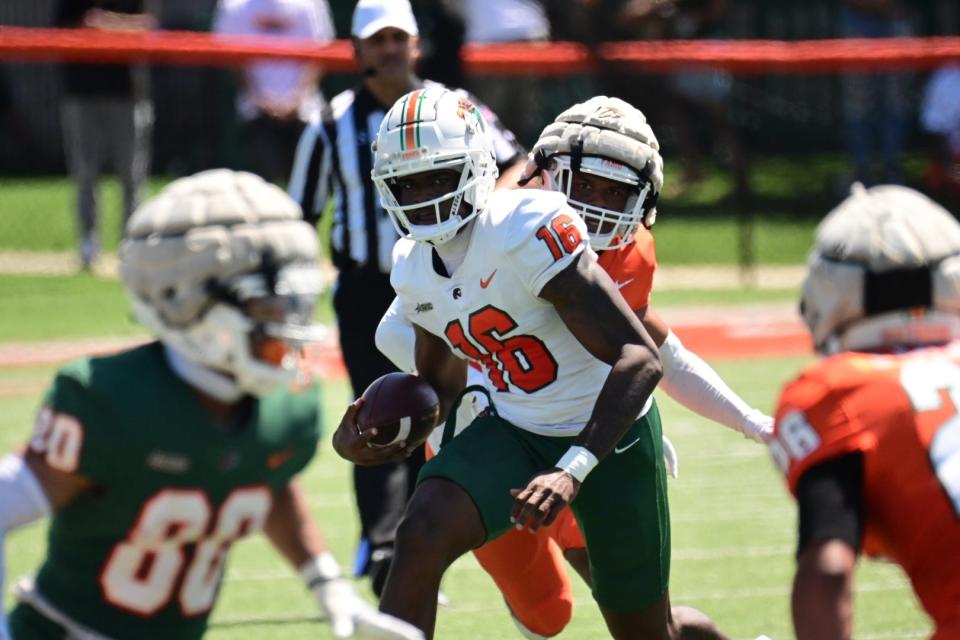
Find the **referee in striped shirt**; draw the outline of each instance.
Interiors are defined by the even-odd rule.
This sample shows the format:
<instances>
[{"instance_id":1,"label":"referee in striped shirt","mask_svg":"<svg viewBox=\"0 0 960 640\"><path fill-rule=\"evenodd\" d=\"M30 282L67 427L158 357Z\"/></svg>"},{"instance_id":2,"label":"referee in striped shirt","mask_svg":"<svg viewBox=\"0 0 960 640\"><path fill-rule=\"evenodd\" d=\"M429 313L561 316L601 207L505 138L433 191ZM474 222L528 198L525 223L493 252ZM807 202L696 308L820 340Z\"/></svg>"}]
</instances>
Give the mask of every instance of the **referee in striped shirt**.
<instances>
[{"instance_id":1,"label":"referee in striped shirt","mask_svg":"<svg viewBox=\"0 0 960 640\"><path fill-rule=\"evenodd\" d=\"M396 369L375 347L375 327L395 296L389 281L393 246L398 237L389 217L382 209L370 175L373 157L371 147L386 112L399 97L418 88L436 84L419 79L413 71L419 54L417 43L418 29L408 0L360 0L353 15L352 30L356 61L364 76L361 84L336 96L330 103L331 113L306 127L298 146L289 188L290 195L300 203L308 220L317 223L332 198L332 259L339 272L334 299L342 352L355 396L359 396L373 380ZM391 560L395 532L423 461L422 449L404 461L373 467L354 466L354 489L361 522L361 538L357 571L371 576L374 591L379 595ZM514 186L525 165L526 154L511 132L503 129L495 115L470 96L492 126L500 178L497 186Z\"/></svg>"}]
</instances>

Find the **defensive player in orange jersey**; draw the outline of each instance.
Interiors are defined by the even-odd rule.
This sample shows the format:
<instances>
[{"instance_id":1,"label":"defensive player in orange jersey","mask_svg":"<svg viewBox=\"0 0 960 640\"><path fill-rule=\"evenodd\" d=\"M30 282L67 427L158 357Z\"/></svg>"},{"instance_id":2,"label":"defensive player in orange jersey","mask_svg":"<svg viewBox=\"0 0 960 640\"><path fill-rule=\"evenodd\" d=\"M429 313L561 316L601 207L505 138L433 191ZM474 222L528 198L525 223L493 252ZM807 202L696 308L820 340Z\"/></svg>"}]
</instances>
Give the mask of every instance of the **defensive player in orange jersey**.
<instances>
[{"instance_id":1,"label":"defensive player in orange jersey","mask_svg":"<svg viewBox=\"0 0 960 640\"><path fill-rule=\"evenodd\" d=\"M802 292L801 311L818 353L826 357L807 367L782 390L770 450L799 505L798 560L792 595L793 620L798 640L830 640L852 638L854 570L859 555L883 556L898 563L908 575L916 595L935 624L934 640L960 640L960 387L960 225L947 211L912 189L883 185L867 190L856 184L851 194L819 225Z\"/></svg>"},{"instance_id":2,"label":"defensive player in orange jersey","mask_svg":"<svg viewBox=\"0 0 960 640\"><path fill-rule=\"evenodd\" d=\"M563 190L569 202L585 219L592 248L599 253L599 264L613 277L631 308L636 312L659 347L665 373L660 385L677 401L697 413L759 441L772 430L772 419L739 398L704 361L684 348L662 319L649 308L656 261L654 240L646 226L654 223L656 201L664 180L658 143L642 112L616 98L597 97L566 110L544 130L535 148L535 160L528 167L526 182L538 177L548 189ZM584 539L569 509L565 509L552 524L533 533L514 530L476 549L473 553L498 586L521 632L528 638L551 637L561 632L570 621L573 606L572 583L563 565L565 558L589 584L590 574ZM413 329L394 302L377 331L377 345L400 369L413 370ZM674 611L675 637L683 637L684 629L715 629L706 617L689 608L675 607ZM470 415L483 408L483 398L473 397L474 406L463 409L456 418L460 429L470 423ZM669 467L675 473L676 459L668 440L663 441ZM428 442L431 451L439 449L441 428ZM467 384L483 384L480 372L470 372Z\"/></svg>"},{"instance_id":3,"label":"defensive player in orange jersey","mask_svg":"<svg viewBox=\"0 0 960 640\"><path fill-rule=\"evenodd\" d=\"M663 182L663 165L657 140L643 113L625 101L603 95L568 108L543 130L533 150L533 161L521 183L539 176L546 188L563 192L571 206L581 214L587 226L591 248L599 254L599 263L616 282L622 295L636 313L659 348L665 373L658 386L679 403L696 413L761 443L772 428L772 419L743 401L706 362L685 348L663 319L649 307L656 261L653 237L649 231L656 219L656 205Z\"/></svg>"}]
</instances>

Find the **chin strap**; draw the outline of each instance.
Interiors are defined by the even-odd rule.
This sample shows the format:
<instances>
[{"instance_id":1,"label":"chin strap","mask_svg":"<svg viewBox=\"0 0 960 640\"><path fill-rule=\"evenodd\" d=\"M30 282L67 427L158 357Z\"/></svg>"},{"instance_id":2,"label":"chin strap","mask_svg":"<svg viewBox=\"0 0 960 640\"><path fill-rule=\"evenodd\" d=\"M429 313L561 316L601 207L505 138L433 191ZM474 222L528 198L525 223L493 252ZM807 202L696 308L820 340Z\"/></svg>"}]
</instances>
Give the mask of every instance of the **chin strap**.
<instances>
[{"instance_id":1,"label":"chin strap","mask_svg":"<svg viewBox=\"0 0 960 640\"><path fill-rule=\"evenodd\" d=\"M534 154L532 159L535 164L535 170L530 173L530 175L521 177L517 182L518 186L523 187L544 172L548 171L550 161L543 149L539 149Z\"/></svg>"}]
</instances>

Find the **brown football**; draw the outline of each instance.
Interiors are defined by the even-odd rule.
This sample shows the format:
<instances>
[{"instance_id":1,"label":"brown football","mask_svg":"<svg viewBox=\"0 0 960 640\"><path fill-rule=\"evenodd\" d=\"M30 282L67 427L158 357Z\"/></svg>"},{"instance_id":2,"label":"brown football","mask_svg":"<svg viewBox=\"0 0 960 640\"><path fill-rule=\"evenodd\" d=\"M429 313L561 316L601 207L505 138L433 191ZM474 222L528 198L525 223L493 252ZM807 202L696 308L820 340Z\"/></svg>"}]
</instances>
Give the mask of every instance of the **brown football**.
<instances>
[{"instance_id":1,"label":"brown football","mask_svg":"<svg viewBox=\"0 0 960 640\"><path fill-rule=\"evenodd\" d=\"M439 412L439 399L433 388L418 376L400 372L385 374L373 382L362 394L363 403L356 416L357 425L361 433L375 427L379 432L372 442L377 445L386 446L402 440L410 444L419 444L427 438L436 424Z\"/></svg>"}]
</instances>

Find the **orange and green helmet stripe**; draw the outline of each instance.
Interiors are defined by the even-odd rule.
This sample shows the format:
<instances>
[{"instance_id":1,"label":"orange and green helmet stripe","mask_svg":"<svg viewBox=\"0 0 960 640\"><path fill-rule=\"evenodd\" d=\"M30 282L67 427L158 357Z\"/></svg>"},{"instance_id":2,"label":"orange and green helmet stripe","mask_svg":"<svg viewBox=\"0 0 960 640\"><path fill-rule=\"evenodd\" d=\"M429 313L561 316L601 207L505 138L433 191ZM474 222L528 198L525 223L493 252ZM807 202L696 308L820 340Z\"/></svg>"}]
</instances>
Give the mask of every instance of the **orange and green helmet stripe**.
<instances>
[{"instance_id":1,"label":"orange and green helmet stripe","mask_svg":"<svg viewBox=\"0 0 960 640\"><path fill-rule=\"evenodd\" d=\"M418 90L405 97L401 109L403 113L403 119L401 123L403 130L401 138L401 150L418 147L420 146L420 114L423 101L426 98L424 90Z\"/></svg>"}]
</instances>

